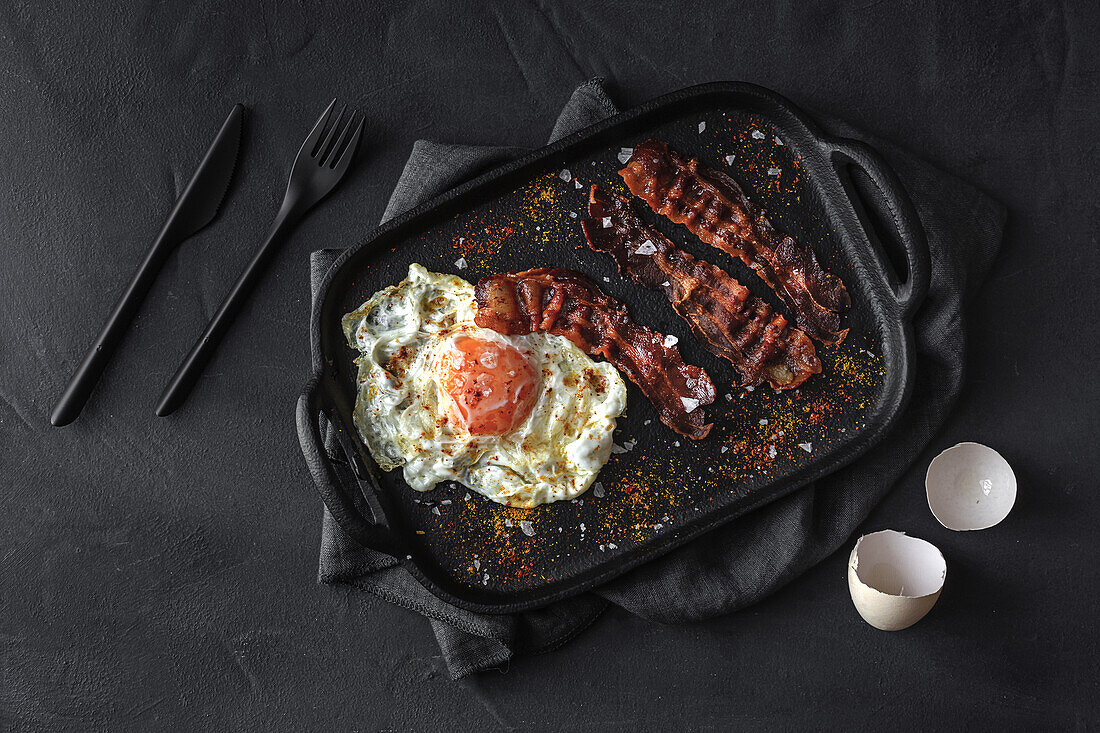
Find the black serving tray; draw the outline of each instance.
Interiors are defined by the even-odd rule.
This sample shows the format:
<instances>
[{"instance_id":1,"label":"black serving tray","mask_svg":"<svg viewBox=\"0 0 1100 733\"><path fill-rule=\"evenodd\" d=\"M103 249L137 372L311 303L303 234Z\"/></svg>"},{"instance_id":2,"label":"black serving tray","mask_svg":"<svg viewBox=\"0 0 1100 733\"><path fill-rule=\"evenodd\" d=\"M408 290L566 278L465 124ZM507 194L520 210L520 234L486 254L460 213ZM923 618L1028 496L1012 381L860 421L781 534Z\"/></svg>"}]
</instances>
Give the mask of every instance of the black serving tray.
<instances>
[{"instance_id":1,"label":"black serving tray","mask_svg":"<svg viewBox=\"0 0 1100 733\"><path fill-rule=\"evenodd\" d=\"M297 404L297 424L303 452L324 502L343 529L361 545L395 556L429 591L457 606L480 612L511 612L537 607L596 586L845 465L874 445L890 429L909 397L913 378L913 341L909 320L928 289L929 263L924 234L910 200L889 167L865 144L823 136L806 115L776 93L745 83L711 83L672 93L596 124L476 178L373 230L339 257L322 281L310 319L315 372ZM341 318L383 287L402 280L411 261L471 280L495 272L561 265L587 273L610 294L626 302L637 321L678 337L685 360L707 368L720 394L706 412L716 425L708 438L693 443L662 426L645 397L631 384L627 412L619 421L616 442L628 450L614 454L599 476L599 486L578 499L527 510L504 507L451 483L422 494L410 490L398 471L382 473L357 435L352 420L357 370L341 330ZM667 302L619 277L610 258L587 248L578 220L585 216L587 189L592 182L626 194L618 174L622 150L651 137L732 174L781 230L812 246L822 264L845 281L854 303L845 318L851 332L840 346L817 345L825 371L793 392L739 389L733 368L701 348ZM782 312L786 311L752 271L634 201L638 212L690 252L720 265ZM870 182L867 209L879 213L907 271L900 283L848 176L855 169ZM318 420L322 413L335 428L346 459L333 462L325 452Z\"/></svg>"}]
</instances>

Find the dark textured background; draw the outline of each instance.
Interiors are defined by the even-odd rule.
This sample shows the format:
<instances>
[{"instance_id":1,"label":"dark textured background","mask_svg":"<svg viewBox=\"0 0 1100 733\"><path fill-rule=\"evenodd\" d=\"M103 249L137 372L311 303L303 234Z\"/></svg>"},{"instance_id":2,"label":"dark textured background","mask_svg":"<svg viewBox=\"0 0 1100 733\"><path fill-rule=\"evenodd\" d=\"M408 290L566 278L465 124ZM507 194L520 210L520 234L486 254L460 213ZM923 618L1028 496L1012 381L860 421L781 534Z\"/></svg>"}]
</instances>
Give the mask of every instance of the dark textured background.
<instances>
[{"instance_id":1,"label":"dark textured background","mask_svg":"<svg viewBox=\"0 0 1100 733\"><path fill-rule=\"evenodd\" d=\"M957 725L1080 728L1098 724L1098 493L1097 256L1100 7L1093 0L1064 4L763 3L749 5L513 2L467 5L284 2L71 4L63 10L17 0L0 7L0 681L0 728L54 730L523 728L600 729ZM946 430L864 529L899 528L936 543L949 559L947 587L933 614L909 631L889 635L867 627L850 607L841 552L766 602L739 614L697 625L664 628L613 612L565 648L462 683L447 680L425 620L377 599L315 584L320 509L298 450L291 407L307 375L308 250L347 245L377 221L414 138L523 146L541 142L574 85L596 74L610 78L624 107L696 81L749 79L892 140L993 193L1011 209L1006 245L988 283L973 296L968 387ZM184 409L165 421L152 416L153 400L257 244L281 197L289 160L318 110L335 93L356 102L370 119L364 155L352 178L298 230ZM242 165L221 220L182 247L168 264L123 348L79 422L61 431L48 427L48 411L222 119L236 100L253 108ZM935 523L923 499L923 471L931 454L962 439L998 447L1019 471L1021 497L1007 522L983 533L951 533Z\"/></svg>"}]
</instances>

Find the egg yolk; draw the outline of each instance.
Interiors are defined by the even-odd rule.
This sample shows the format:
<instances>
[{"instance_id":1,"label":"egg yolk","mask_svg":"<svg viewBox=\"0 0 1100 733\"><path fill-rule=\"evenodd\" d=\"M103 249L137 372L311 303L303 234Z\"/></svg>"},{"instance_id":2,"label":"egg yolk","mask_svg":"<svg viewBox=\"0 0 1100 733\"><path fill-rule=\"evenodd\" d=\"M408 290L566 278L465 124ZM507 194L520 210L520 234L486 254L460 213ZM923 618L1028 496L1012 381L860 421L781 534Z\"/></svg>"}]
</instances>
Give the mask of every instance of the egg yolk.
<instances>
[{"instance_id":1,"label":"egg yolk","mask_svg":"<svg viewBox=\"0 0 1100 733\"><path fill-rule=\"evenodd\" d=\"M510 345L468 336L459 336L452 341L449 348L441 355L436 375L441 389L448 398L451 415L472 434L498 436L506 434L522 424L530 413L537 398L538 374L528 359L519 351Z\"/></svg>"}]
</instances>

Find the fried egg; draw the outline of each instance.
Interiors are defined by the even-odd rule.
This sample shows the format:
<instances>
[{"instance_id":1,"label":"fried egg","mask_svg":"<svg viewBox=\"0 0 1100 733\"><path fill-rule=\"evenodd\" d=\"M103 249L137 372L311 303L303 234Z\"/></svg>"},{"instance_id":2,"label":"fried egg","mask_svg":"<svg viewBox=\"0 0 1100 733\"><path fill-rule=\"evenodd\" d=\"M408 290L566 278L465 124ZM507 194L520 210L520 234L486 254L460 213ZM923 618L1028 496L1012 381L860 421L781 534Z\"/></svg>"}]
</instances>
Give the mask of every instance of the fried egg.
<instances>
[{"instance_id":1,"label":"fried egg","mask_svg":"<svg viewBox=\"0 0 1100 733\"><path fill-rule=\"evenodd\" d=\"M474 324L477 308L472 285L459 277L430 272L419 264L411 264L406 280L381 290L342 320L349 346L359 351L358 394L353 418L361 436L380 467L388 471L400 467L410 488L427 492L443 481L456 481L497 502L518 508L575 498L587 490L609 457L616 420L625 408L627 389L615 366L594 361L565 337L544 333L507 336Z\"/></svg>"}]
</instances>

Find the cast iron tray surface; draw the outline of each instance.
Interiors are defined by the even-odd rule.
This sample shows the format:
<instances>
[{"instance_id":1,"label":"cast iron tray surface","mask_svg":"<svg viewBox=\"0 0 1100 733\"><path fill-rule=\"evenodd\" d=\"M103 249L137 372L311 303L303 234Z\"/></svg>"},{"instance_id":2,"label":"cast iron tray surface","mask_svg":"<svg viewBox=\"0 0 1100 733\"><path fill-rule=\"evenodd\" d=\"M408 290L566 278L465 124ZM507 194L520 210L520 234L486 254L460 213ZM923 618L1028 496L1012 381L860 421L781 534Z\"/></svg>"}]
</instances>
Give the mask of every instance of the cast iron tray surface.
<instances>
[{"instance_id":1,"label":"cast iron tray surface","mask_svg":"<svg viewBox=\"0 0 1100 733\"><path fill-rule=\"evenodd\" d=\"M340 256L322 281L310 318L315 372L297 405L297 425L304 455L325 504L343 529L361 545L395 556L430 591L454 605L480 612L513 612L536 607L587 590L851 462L882 438L905 406L913 381L913 344L910 319L926 291L930 265L924 235L912 205L896 177L878 155L861 143L824 136L802 112L774 92L747 83L711 83L675 92L615 116L476 178L381 226ZM352 422L357 370L341 330L341 318L381 288L404 279L410 261L471 280L499 271L554 265L579 269L628 305L635 320L678 337L685 360L705 367L720 393L706 415L716 423L709 437L693 443L660 424L648 400L630 383L627 412L618 422L617 451L599 475L598 485L578 499L525 510L501 506L456 484L442 484L428 494L411 491L397 471L382 473L359 438ZM661 140L711 166L730 171L779 229L812 246L822 264L845 281L854 303L845 318L851 332L840 346L817 345L824 370L796 391L777 393L766 386L741 390L733 367L702 349L665 299L620 278L610 257L589 250L579 226L592 182L629 195L617 173L629 148L650 137ZM695 255L719 264L783 313L785 309L753 272L632 199L641 215ZM863 205L863 191L870 191L866 208L877 213L904 255L905 280L900 283ZM335 428L347 461L329 461L317 420L322 413ZM871 185L855 191L848 169L859 170Z\"/></svg>"}]
</instances>

